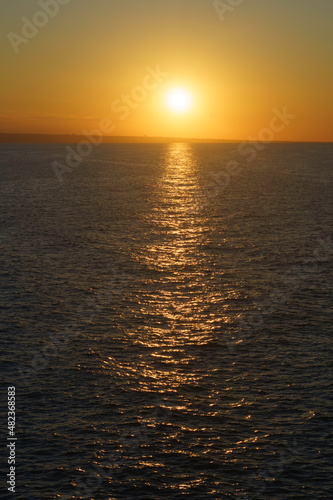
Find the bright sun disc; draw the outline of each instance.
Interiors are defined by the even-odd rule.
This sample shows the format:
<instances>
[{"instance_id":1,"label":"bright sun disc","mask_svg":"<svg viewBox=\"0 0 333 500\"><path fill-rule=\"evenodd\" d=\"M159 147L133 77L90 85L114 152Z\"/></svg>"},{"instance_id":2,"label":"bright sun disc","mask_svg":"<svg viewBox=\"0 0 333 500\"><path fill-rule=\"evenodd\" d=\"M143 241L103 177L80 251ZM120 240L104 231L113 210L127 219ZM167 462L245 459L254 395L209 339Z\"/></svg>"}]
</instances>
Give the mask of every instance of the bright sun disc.
<instances>
[{"instance_id":1,"label":"bright sun disc","mask_svg":"<svg viewBox=\"0 0 333 500\"><path fill-rule=\"evenodd\" d=\"M191 107L192 101L191 96L187 90L183 89L172 89L167 95L167 101L168 107L172 110L176 112L182 112L186 111Z\"/></svg>"}]
</instances>

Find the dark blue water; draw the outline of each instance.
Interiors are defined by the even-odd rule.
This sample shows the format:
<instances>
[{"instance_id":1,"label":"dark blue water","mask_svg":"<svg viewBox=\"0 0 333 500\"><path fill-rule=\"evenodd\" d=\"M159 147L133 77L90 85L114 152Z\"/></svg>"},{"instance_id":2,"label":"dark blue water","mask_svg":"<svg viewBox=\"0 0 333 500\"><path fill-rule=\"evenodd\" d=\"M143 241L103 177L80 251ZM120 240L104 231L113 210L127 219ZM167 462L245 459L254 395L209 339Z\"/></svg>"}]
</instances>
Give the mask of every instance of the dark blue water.
<instances>
[{"instance_id":1,"label":"dark blue water","mask_svg":"<svg viewBox=\"0 0 333 500\"><path fill-rule=\"evenodd\" d=\"M332 407L333 147L329 144L268 144L252 160L240 154L237 145L97 145L78 167L63 173L61 184L52 167L52 161L65 162L65 145L1 145L0 251L1 293L1 370L3 391L1 425L4 430L2 445L2 498L119 500L128 499L333 499ZM7 386L16 386L16 495L6 491L7 457L6 403Z\"/></svg>"}]
</instances>

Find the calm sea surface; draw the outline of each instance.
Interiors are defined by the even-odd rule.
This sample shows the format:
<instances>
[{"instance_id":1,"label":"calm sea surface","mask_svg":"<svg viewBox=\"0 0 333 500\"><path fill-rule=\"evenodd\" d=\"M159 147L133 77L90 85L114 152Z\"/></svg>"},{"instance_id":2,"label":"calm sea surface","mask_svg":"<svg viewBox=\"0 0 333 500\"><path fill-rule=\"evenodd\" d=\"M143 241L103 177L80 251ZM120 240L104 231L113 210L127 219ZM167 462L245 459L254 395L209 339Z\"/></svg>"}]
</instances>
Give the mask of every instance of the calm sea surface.
<instances>
[{"instance_id":1,"label":"calm sea surface","mask_svg":"<svg viewBox=\"0 0 333 500\"><path fill-rule=\"evenodd\" d=\"M66 145L0 145L1 370L3 395L1 407L3 492L0 497L27 500L54 499L126 500L181 499L333 499L332 403L333 259L333 146L329 144L271 144L255 154L239 150L237 144L209 145L124 145L100 145L73 170L64 172L61 184L52 167L52 161L65 162ZM6 491L7 458L7 386L16 386L16 495Z\"/></svg>"}]
</instances>

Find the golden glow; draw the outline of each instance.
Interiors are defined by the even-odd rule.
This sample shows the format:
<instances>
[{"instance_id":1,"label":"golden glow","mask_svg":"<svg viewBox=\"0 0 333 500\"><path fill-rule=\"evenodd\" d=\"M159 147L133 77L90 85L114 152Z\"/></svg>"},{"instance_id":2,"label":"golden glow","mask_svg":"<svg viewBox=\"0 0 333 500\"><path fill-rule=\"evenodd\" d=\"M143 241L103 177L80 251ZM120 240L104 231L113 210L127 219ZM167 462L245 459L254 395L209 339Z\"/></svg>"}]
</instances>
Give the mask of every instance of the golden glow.
<instances>
[{"instance_id":1,"label":"golden glow","mask_svg":"<svg viewBox=\"0 0 333 500\"><path fill-rule=\"evenodd\" d=\"M190 93L186 89L180 88L176 88L169 91L167 95L167 104L169 109L173 111L178 113L182 113L188 111L192 106L192 97Z\"/></svg>"},{"instance_id":2,"label":"golden glow","mask_svg":"<svg viewBox=\"0 0 333 500\"><path fill-rule=\"evenodd\" d=\"M211 2L190 2L186 0L156 2L127 1L123 2L103 2L98 10L95 2L81 2L85 8L79 8L76 1L60 8L55 20L37 30L31 39L20 36L26 28L21 18L27 14L30 22L34 11L26 12L26 2L3 2L5 11L0 18L0 27L5 38L9 30L16 37L12 44L8 38L0 47L0 56L3 66L0 100L0 132L18 133L81 134L98 129L105 118L113 121L115 129L105 135L122 136L221 139L247 141L251 136L255 141L262 129L267 128L275 108L297 116L289 125L274 134L273 141L333 141L333 106L331 83L333 78L331 28L333 2L321 2L320 9L309 1L306 9L299 10L299 2L266 2L264 8L254 1L249 9L242 5L226 13L227 24L232 21L232 29L226 29ZM189 4L191 20L184 31L183 20L189 18ZM83 22L78 23L78 8Z\"/></svg>"}]
</instances>

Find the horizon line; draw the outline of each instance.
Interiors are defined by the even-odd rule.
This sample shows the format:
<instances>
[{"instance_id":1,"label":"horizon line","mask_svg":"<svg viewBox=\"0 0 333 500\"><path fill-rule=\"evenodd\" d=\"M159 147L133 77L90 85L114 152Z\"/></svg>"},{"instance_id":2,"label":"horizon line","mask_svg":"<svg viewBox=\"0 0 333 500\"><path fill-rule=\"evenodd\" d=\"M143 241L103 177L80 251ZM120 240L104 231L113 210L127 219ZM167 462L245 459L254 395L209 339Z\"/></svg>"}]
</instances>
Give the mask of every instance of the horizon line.
<instances>
[{"instance_id":1,"label":"horizon line","mask_svg":"<svg viewBox=\"0 0 333 500\"><path fill-rule=\"evenodd\" d=\"M100 136L103 140L98 144L107 143L129 143L136 142L147 143L160 141L163 142L189 142L212 143L240 143L245 142L250 144L257 142L253 140L237 139L222 139L191 137L150 136L129 136L125 135L121 136L107 135ZM82 140L87 140L88 135L69 133L54 134L36 133L20 133L0 132L0 144L17 143L47 143L47 139L54 139L48 143L71 143L68 139L76 138L72 143L76 143ZM331 144L333 141L307 140L290 140L276 141L259 141L266 144L279 143L308 143ZM90 137L94 136L92 133Z\"/></svg>"}]
</instances>

